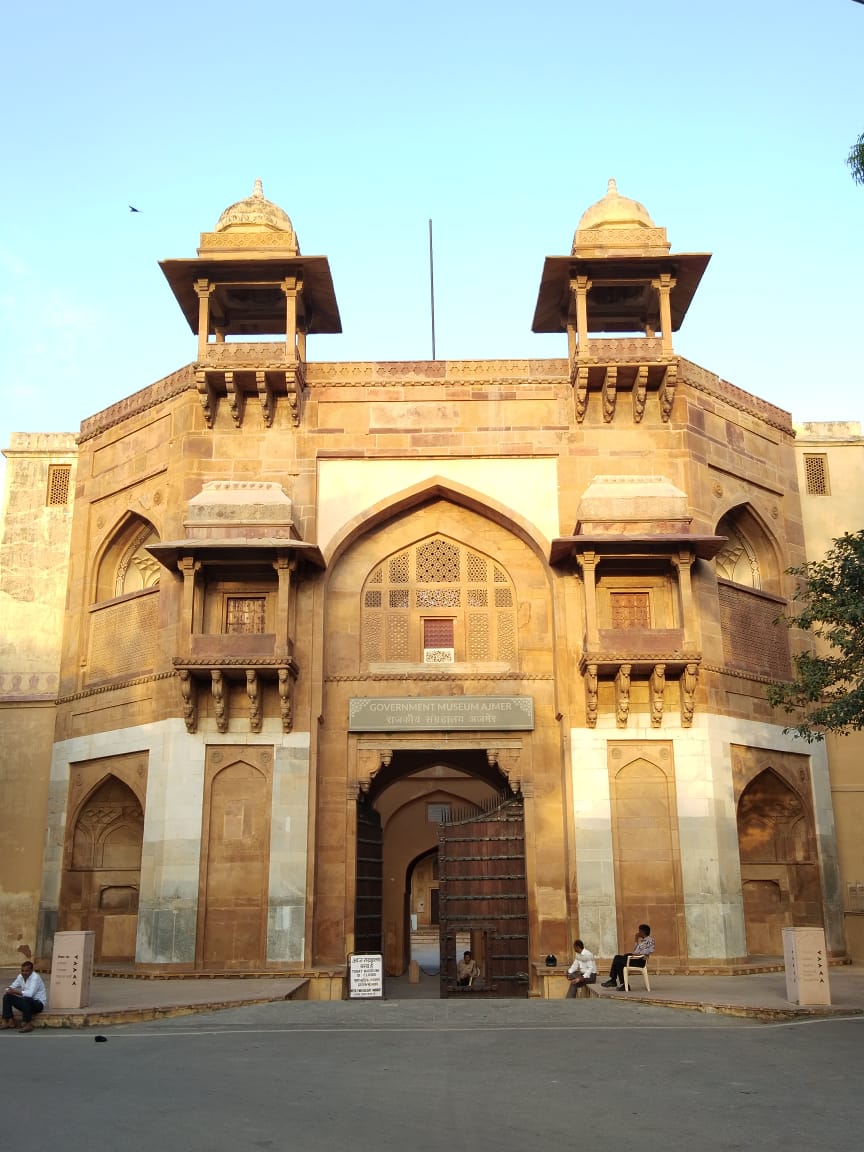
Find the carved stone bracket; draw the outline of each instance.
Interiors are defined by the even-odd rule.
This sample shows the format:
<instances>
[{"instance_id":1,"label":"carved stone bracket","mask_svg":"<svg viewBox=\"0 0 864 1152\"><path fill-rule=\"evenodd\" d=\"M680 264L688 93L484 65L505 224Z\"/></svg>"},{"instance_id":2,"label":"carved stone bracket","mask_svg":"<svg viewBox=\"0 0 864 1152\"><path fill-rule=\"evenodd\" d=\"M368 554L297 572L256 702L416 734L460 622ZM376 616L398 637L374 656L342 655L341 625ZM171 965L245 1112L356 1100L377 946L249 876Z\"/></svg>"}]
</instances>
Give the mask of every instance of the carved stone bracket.
<instances>
[{"instance_id":1,"label":"carved stone bracket","mask_svg":"<svg viewBox=\"0 0 864 1152\"><path fill-rule=\"evenodd\" d=\"M666 366L663 382L660 389L659 397L662 421L668 422L671 418L677 383L677 364L671 363Z\"/></svg>"},{"instance_id":2,"label":"carved stone bracket","mask_svg":"<svg viewBox=\"0 0 864 1152\"><path fill-rule=\"evenodd\" d=\"M197 689L194 681L189 671L185 669L180 669L178 675L181 695L183 703L183 711L187 732L194 734L197 730L198 713L197 706Z\"/></svg>"},{"instance_id":3,"label":"carved stone bracket","mask_svg":"<svg viewBox=\"0 0 864 1152\"><path fill-rule=\"evenodd\" d=\"M223 674L220 669L211 669L211 692L213 699L217 729L221 734L228 731L228 711Z\"/></svg>"},{"instance_id":4,"label":"carved stone bracket","mask_svg":"<svg viewBox=\"0 0 864 1152\"><path fill-rule=\"evenodd\" d=\"M632 392L633 412L634 423L640 423L644 414L647 396L648 365L641 365L638 369Z\"/></svg>"},{"instance_id":5,"label":"carved stone bracket","mask_svg":"<svg viewBox=\"0 0 864 1152\"><path fill-rule=\"evenodd\" d=\"M195 380L207 427L213 429L215 417L216 401L215 393L207 377L207 373L203 369L195 370Z\"/></svg>"},{"instance_id":6,"label":"carved stone bracket","mask_svg":"<svg viewBox=\"0 0 864 1152\"><path fill-rule=\"evenodd\" d=\"M301 421L301 398L305 384L305 380L300 361L285 371L285 385L293 426L298 427Z\"/></svg>"},{"instance_id":7,"label":"carved stone bracket","mask_svg":"<svg viewBox=\"0 0 864 1152\"><path fill-rule=\"evenodd\" d=\"M391 762L393 753L391 749L361 748L358 751L358 778L359 786L365 793L369 789L371 782L383 766L388 766Z\"/></svg>"},{"instance_id":8,"label":"carved stone bracket","mask_svg":"<svg viewBox=\"0 0 864 1152\"><path fill-rule=\"evenodd\" d=\"M266 427L271 427L274 416L274 399L273 392L268 382L266 373L259 369L255 374L256 388L258 393L263 419Z\"/></svg>"},{"instance_id":9,"label":"carved stone bracket","mask_svg":"<svg viewBox=\"0 0 864 1152\"><path fill-rule=\"evenodd\" d=\"M610 423L614 420L617 395L617 366L608 366L605 371L603 384L602 403L603 419L605 423Z\"/></svg>"},{"instance_id":10,"label":"carved stone bracket","mask_svg":"<svg viewBox=\"0 0 864 1152\"><path fill-rule=\"evenodd\" d=\"M224 374L224 379L229 406L234 424L239 428L243 425L244 396L242 391L236 387L235 374L233 370L226 370Z\"/></svg>"},{"instance_id":11,"label":"carved stone bracket","mask_svg":"<svg viewBox=\"0 0 864 1152\"><path fill-rule=\"evenodd\" d=\"M695 697L699 668L698 663L692 662L686 665L680 677L681 721L683 727L691 727L695 708Z\"/></svg>"},{"instance_id":12,"label":"carved stone bracket","mask_svg":"<svg viewBox=\"0 0 864 1152\"><path fill-rule=\"evenodd\" d=\"M652 727L658 728L662 725L666 680L665 674L666 670L665 664L656 664L649 678L649 699L651 722Z\"/></svg>"},{"instance_id":13,"label":"carved stone bracket","mask_svg":"<svg viewBox=\"0 0 864 1152\"><path fill-rule=\"evenodd\" d=\"M586 700L586 725L590 728L596 728L598 712L598 670L596 664L588 664L585 670L584 677Z\"/></svg>"},{"instance_id":14,"label":"carved stone bracket","mask_svg":"<svg viewBox=\"0 0 864 1152\"><path fill-rule=\"evenodd\" d=\"M262 728L262 717L260 691L257 672L253 669L246 669L246 689L249 700L249 714L250 728L252 732L259 733Z\"/></svg>"},{"instance_id":15,"label":"carved stone bracket","mask_svg":"<svg viewBox=\"0 0 864 1152\"><path fill-rule=\"evenodd\" d=\"M581 423L584 419L587 408L588 398L588 383L589 371L587 365L579 365L576 369L572 378L574 390L575 413L577 421Z\"/></svg>"},{"instance_id":16,"label":"carved stone bracket","mask_svg":"<svg viewBox=\"0 0 864 1152\"><path fill-rule=\"evenodd\" d=\"M520 749L489 748L486 750L487 762L490 767L497 766L499 770L507 779L513 791L519 791L522 783L519 769Z\"/></svg>"},{"instance_id":17,"label":"carved stone bracket","mask_svg":"<svg viewBox=\"0 0 864 1152\"><path fill-rule=\"evenodd\" d=\"M296 677L296 670L291 667L279 667L278 672L278 686L282 727L283 733L290 733L293 725L294 688Z\"/></svg>"},{"instance_id":18,"label":"carved stone bracket","mask_svg":"<svg viewBox=\"0 0 864 1152\"><path fill-rule=\"evenodd\" d=\"M627 727L630 708L630 696L631 666L628 662L620 666L615 677L616 717L616 725L622 728Z\"/></svg>"}]
</instances>

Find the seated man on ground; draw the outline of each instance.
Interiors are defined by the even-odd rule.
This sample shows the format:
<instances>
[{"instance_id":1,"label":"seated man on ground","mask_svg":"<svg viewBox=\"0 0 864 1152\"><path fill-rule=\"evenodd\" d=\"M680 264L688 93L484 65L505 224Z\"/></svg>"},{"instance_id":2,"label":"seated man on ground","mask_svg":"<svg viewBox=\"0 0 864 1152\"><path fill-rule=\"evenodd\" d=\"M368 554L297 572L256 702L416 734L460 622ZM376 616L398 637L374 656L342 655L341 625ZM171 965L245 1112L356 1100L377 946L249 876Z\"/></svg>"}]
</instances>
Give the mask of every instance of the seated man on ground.
<instances>
[{"instance_id":1,"label":"seated man on ground","mask_svg":"<svg viewBox=\"0 0 864 1152\"><path fill-rule=\"evenodd\" d=\"M645 967L647 956L655 951L655 943L650 933L650 926L646 924L640 924L636 935L633 949L629 953L615 955L611 964L609 979L600 985L605 988L612 988L617 987L619 991L624 989L623 972L625 966L636 967Z\"/></svg>"},{"instance_id":2,"label":"seated man on ground","mask_svg":"<svg viewBox=\"0 0 864 1152\"><path fill-rule=\"evenodd\" d=\"M474 979L480 976L480 970L470 951L465 951L462 959L457 964L457 984L461 987L469 987Z\"/></svg>"},{"instance_id":3,"label":"seated man on ground","mask_svg":"<svg viewBox=\"0 0 864 1152\"><path fill-rule=\"evenodd\" d=\"M586 949L582 940L577 938L574 942L575 957L567 972L567 977L570 984L567 993L567 998L575 998L580 987L596 983L597 972L595 958L592 952Z\"/></svg>"},{"instance_id":4,"label":"seated man on ground","mask_svg":"<svg viewBox=\"0 0 864 1152\"><path fill-rule=\"evenodd\" d=\"M20 973L4 992L2 1002L2 1029L17 1028L12 1009L20 1010L23 1020L21 1031L25 1033L33 1031L32 1017L44 1009L47 1002L47 996L44 984L40 976L35 972L33 963L28 960L22 963Z\"/></svg>"}]
</instances>

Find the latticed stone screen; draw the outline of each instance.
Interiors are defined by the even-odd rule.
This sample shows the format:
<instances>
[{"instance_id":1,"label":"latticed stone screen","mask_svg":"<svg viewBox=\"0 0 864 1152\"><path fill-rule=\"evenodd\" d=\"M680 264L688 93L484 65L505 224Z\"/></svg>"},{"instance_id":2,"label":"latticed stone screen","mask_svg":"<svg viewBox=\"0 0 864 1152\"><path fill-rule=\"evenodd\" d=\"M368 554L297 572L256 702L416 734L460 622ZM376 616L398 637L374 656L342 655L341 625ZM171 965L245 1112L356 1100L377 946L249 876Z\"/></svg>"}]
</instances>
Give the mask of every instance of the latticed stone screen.
<instances>
[{"instance_id":1,"label":"latticed stone screen","mask_svg":"<svg viewBox=\"0 0 864 1152\"><path fill-rule=\"evenodd\" d=\"M454 644L454 621L450 619L427 619L423 621L423 648L452 648Z\"/></svg>"},{"instance_id":2,"label":"latticed stone screen","mask_svg":"<svg viewBox=\"0 0 864 1152\"><path fill-rule=\"evenodd\" d=\"M455 661L490 661L515 663L517 654L516 601L512 583L506 571L491 558L444 537L434 537L386 559L369 574L362 595L362 648L364 661L421 662L425 651L454 649Z\"/></svg>"},{"instance_id":3,"label":"latticed stone screen","mask_svg":"<svg viewBox=\"0 0 864 1152\"><path fill-rule=\"evenodd\" d=\"M730 667L779 679L787 679L792 674L787 630L777 619L783 608L782 604L742 588L733 587L721 582L718 586L725 664Z\"/></svg>"},{"instance_id":4,"label":"latticed stone screen","mask_svg":"<svg viewBox=\"0 0 864 1152\"><path fill-rule=\"evenodd\" d=\"M634 592L618 593L614 592L610 594L611 608L611 626L615 629L647 629L651 627L649 594L645 592Z\"/></svg>"},{"instance_id":5,"label":"latticed stone screen","mask_svg":"<svg viewBox=\"0 0 864 1152\"><path fill-rule=\"evenodd\" d=\"M226 602L226 632L237 634L263 634L265 630L266 597L240 597L228 596Z\"/></svg>"},{"instance_id":6,"label":"latticed stone screen","mask_svg":"<svg viewBox=\"0 0 864 1152\"><path fill-rule=\"evenodd\" d=\"M71 475L71 465L51 465L49 467L46 500L46 506L62 506L68 504Z\"/></svg>"},{"instance_id":7,"label":"latticed stone screen","mask_svg":"<svg viewBox=\"0 0 864 1152\"><path fill-rule=\"evenodd\" d=\"M804 462L805 480L807 493L811 495L829 495L830 493L827 456L823 455L804 454Z\"/></svg>"},{"instance_id":8,"label":"latticed stone screen","mask_svg":"<svg viewBox=\"0 0 864 1152\"><path fill-rule=\"evenodd\" d=\"M116 676L139 675L153 670L156 662L158 631L158 593L151 593L117 604L107 605L91 614L89 655L87 673L88 680L98 680Z\"/></svg>"}]
</instances>

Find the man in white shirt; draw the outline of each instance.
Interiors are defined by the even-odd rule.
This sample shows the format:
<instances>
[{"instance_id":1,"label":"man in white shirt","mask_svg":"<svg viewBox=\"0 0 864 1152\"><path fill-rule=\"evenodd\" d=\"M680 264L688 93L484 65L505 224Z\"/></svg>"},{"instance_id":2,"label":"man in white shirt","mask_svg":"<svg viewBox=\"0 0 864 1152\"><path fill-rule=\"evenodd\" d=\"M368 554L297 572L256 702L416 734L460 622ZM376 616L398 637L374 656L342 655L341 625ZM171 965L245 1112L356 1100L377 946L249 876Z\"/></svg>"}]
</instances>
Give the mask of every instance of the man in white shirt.
<instances>
[{"instance_id":1,"label":"man in white shirt","mask_svg":"<svg viewBox=\"0 0 864 1152\"><path fill-rule=\"evenodd\" d=\"M570 984L567 993L567 998L575 998L580 987L595 983L597 974L596 963L593 953L586 949L582 940L577 938L574 942L575 957L566 975Z\"/></svg>"},{"instance_id":2,"label":"man in white shirt","mask_svg":"<svg viewBox=\"0 0 864 1152\"><path fill-rule=\"evenodd\" d=\"M2 1002L2 1022L0 1026L4 1029L18 1027L13 1015L13 1007L21 1012L23 1020L21 1032L26 1033L33 1031L32 1017L42 1011L48 1002L44 983L39 975L35 972L31 961L23 961L19 974L4 992Z\"/></svg>"}]
</instances>

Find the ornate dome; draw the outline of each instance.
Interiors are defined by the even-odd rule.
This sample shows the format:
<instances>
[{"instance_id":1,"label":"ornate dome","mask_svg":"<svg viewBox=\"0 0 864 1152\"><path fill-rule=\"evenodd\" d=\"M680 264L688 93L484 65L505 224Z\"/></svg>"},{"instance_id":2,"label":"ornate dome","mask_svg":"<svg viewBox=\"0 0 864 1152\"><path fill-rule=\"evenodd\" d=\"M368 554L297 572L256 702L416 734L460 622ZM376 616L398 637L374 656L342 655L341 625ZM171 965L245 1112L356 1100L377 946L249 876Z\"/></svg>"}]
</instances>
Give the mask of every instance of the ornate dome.
<instances>
[{"instance_id":1,"label":"ornate dome","mask_svg":"<svg viewBox=\"0 0 864 1152\"><path fill-rule=\"evenodd\" d=\"M577 232L596 227L639 227L652 228L656 227L647 210L642 204L635 200L619 195L615 179L609 178L606 195L584 212L577 227Z\"/></svg>"},{"instance_id":2,"label":"ornate dome","mask_svg":"<svg viewBox=\"0 0 864 1152\"><path fill-rule=\"evenodd\" d=\"M293 224L285 211L264 197L261 179L256 179L252 195L231 205L223 211L215 228L216 233L231 231L267 231L286 232L294 235Z\"/></svg>"}]
</instances>

